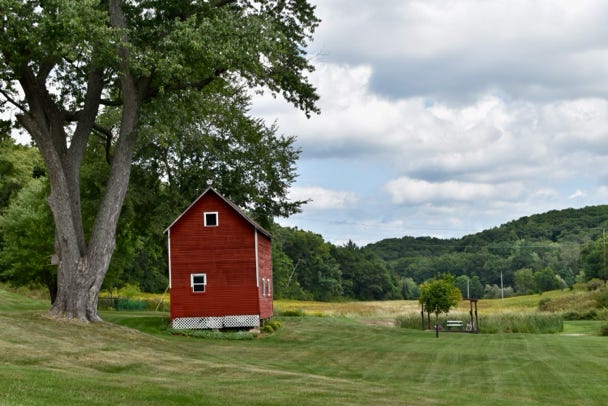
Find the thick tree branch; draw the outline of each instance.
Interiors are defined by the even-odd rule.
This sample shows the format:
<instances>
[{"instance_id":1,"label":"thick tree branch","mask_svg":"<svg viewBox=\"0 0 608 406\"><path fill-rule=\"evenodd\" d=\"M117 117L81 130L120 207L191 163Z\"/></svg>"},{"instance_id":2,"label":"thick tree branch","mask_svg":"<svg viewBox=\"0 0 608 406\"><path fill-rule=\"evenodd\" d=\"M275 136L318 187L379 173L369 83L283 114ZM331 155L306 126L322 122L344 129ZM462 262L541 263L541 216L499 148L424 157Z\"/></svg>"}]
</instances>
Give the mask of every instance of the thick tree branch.
<instances>
[{"instance_id":1,"label":"thick tree branch","mask_svg":"<svg viewBox=\"0 0 608 406\"><path fill-rule=\"evenodd\" d=\"M70 147L71 151L78 156L72 157L78 159L76 163L80 166L80 161L85 151L89 135L94 125L97 116L104 84L103 79L103 70L96 68L91 68L87 80L87 89L83 109L77 113L78 121Z\"/></svg>"},{"instance_id":2,"label":"thick tree branch","mask_svg":"<svg viewBox=\"0 0 608 406\"><path fill-rule=\"evenodd\" d=\"M215 80L221 77L221 75L227 72L227 69L224 68L220 69L215 69L213 76L208 77L196 82L187 82L175 83L169 86L165 87L166 90L177 92L177 91L190 89L195 90L201 90L212 83ZM147 101L159 95L160 90L157 86L156 88L149 87L147 93L145 93L144 101Z\"/></svg>"},{"instance_id":3,"label":"thick tree branch","mask_svg":"<svg viewBox=\"0 0 608 406\"><path fill-rule=\"evenodd\" d=\"M20 103L16 100L7 92L0 88L0 94L11 104L20 110L24 113L28 111L27 110L24 105Z\"/></svg>"},{"instance_id":4,"label":"thick tree branch","mask_svg":"<svg viewBox=\"0 0 608 406\"><path fill-rule=\"evenodd\" d=\"M64 128L65 118L65 111L55 103L46 86L46 79L37 77L33 72L30 66L24 64L19 71L20 74L18 79L25 94L29 109L28 112L37 123L37 125L42 135L51 139L55 149L60 155L64 155L67 150L67 139Z\"/></svg>"},{"instance_id":5,"label":"thick tree branch","mask_svg":"<svg viewBox=\"0 0 608 406\"><path fill-rule=\"evenodd\" d=\"M108 164L111 164L112 158L111 151L112 143L114 135L110 129L101 126L97 124L94 124L93 129L96 134L104 141L105 145L105 159Z\"/></svg>"},{"instance_id":6,"label":"thick tree branch","mask_svg":"<svg viewBox=\"0 0 608 406\"><path fill-rule=\"evenodd\" d=\"M100 101L100 104L105 106L112 107L117 107L122 106L123 102L122 99L103 99L103 97Z\"/></svg>"},{"instance_id":7,"label":"thick tree branch","mask_svg":"<svg viewBox=\"0 0 608 406\"><path fill-rule=\"evenodd\" d=\"M57 61L53 59L47 59L42 61L39 67L37 77L38 77L40 81L46 81L50 73L56 65Z\"/></svg>"},{"instance_id":8,"label":"thick tree branch","mask_svg":"<svg viewBox=\"0 0 608 406\"><path fill-rule=\"evenodd\" d=\"M113 136L113 132L112 134L111 130L96 123L93 126L93 130L100 134L105 138L112 138Z\"/></svg>"}]
</instances>

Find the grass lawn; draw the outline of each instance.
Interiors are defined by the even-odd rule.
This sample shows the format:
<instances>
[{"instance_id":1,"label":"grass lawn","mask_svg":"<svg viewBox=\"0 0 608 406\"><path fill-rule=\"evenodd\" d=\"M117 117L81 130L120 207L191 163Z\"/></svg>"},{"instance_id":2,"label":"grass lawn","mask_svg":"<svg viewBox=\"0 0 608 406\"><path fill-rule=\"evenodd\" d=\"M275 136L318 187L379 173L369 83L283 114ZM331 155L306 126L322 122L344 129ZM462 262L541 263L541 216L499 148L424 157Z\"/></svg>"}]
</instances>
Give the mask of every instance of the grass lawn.
<instances>
[{"instance_id":1,"label":"grass lawn","mask_svg":"<svg viewBox=\"0 0 608 406\"><path fill-rule=\"evenodd\" d=\"M391 311L378 304L358 314L348 304L326 316L280 317L282 327L272 335L251 340L200 339L172 336L163 331L168 316L164 313L130 312L107 312L102 315L111 323L87 325L49 320L44 315L47 304L0 290L0 405L68 405L72 404L159 405L201 404L206 405L320 405L385 404L442 405L467 404L500 405L523 404L602 405L608 403L608 358L605 354L608 338L595 335L601 322L568 322L564 334L441 334L438 339L431 333L368 323L370 317L388 318ZM386 303L388 307L401 305Z\"/></svg>"}]
</instances>

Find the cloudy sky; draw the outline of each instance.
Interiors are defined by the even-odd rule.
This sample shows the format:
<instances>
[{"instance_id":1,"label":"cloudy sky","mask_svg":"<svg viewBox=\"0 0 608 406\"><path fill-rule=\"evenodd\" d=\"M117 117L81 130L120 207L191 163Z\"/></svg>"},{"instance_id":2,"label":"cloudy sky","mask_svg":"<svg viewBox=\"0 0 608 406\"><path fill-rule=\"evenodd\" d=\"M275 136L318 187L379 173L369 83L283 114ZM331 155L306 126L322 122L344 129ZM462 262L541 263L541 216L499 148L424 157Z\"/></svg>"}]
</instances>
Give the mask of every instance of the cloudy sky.
<instances>
[{"instance_id":1,"label":"cloudy sky","mask_svg":"<svg viewBox=\"0 0 608 406\"><path fill-rule=\"evenodd\" d=\"M550 210L608 203L608 11L608 1L598 0L317 0L317 15L323 20L308 51L317 71L310 78L319 90L321 114L309 119L282 101L266 96L255 100L254 113L278 124L282 134L296 135L302 152L298 167L299 177L291 192L292 198L312 200L301 212L279 223L319 233L329 242L340 244L350 239L361 245L391 237L414 236L458 237L487 229L521 217Z\"/></svg>"}]
</instances>

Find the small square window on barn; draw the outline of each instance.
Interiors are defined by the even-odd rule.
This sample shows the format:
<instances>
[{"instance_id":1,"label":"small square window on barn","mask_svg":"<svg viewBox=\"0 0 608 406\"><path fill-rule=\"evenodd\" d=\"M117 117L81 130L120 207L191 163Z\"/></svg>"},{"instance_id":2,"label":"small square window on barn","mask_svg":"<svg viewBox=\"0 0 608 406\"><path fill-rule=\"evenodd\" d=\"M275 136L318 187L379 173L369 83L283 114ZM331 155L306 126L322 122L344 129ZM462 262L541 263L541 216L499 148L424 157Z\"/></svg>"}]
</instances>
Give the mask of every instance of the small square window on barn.
<instances>
[{"instance_id":1,"label":"small square window on barn","mask_svg":"<svg viewBox=\"0 0 608 406\"><path fill-rule=\"evenodd\" d=\"M205 292L206 284L206 274L202 273L198 274L191 274L191 284L192 290L194 293L198 293Z\"/></svg>"},{"instance_id":2,"label":"small square window on barn","mask_svg":"<svg viewBox=\"0 0 608 406\"><path fill-rule=\"evenodd\" d=\"M207 227L213 227L218 226L218 212L204 212L203 216L204 220L204 226Z\"/></svg>"}]
</instances>

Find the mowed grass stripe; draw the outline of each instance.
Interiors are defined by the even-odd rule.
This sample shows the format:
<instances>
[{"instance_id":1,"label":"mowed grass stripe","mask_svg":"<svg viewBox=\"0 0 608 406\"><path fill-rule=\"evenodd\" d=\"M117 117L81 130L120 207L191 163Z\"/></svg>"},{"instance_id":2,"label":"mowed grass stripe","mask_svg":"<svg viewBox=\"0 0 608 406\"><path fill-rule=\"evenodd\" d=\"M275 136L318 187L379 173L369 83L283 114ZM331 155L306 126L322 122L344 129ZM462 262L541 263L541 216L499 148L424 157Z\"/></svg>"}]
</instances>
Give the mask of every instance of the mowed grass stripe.
<instances>
[{"instance_id":1,"label":"mowed grass stripe","mask_svg":"<svg viewBox=\"0 0 608 406\"><path fill-rule=\"evenodd\" d=\"M492 335L442 334L437 339L432 332L368 325L356 316L314 317L280 317L283 326L273 335L255 340L235 341L170 336L161 330L166 314L142 313L106 313L107 319L134 326L150 334L111 324L80 325L49 320L42 316L45 307L27 303L23 308L18 303L27 299L2 294L0 307L0 404L52 405L56 404L175 405L180 404L239 405L268 405L441 404L602 405L608 397L605 383L608 370L605 353L607 339L597 336L571 336L556 334L498 334ZM572 326L569 330L579 332L591 327Z\"/></svg>"},{"instance_id":2,"label":"mowed grass stripe","mask_svg":"<svg viewBox=\"0 0 608 406\"><path fill-rule=\"evenodd\" d=\"M299 368L302 364L290 362L295 368L277 369L267 364L267 348L244 342L233 345L227 342L170 338L164 341L135 331L109 325L79 325L71 323L59 323L34 314L27 317L20 313L16 318L3 318L3 322L14 327L11 340L0 339L0 351L5 354L11 353L11 359L3 357L2 379L6 382L14 382L0 389L0 402L6 404L181 404L259 404L352 404L366 399L371 402L384 390L360 384L353 386L352 381L328 377L323 370L310 370ZM20 346L14 344L15 336L28 337ZM361 389L366 389L362 397Z\"/></svg>"}]
</instances>

